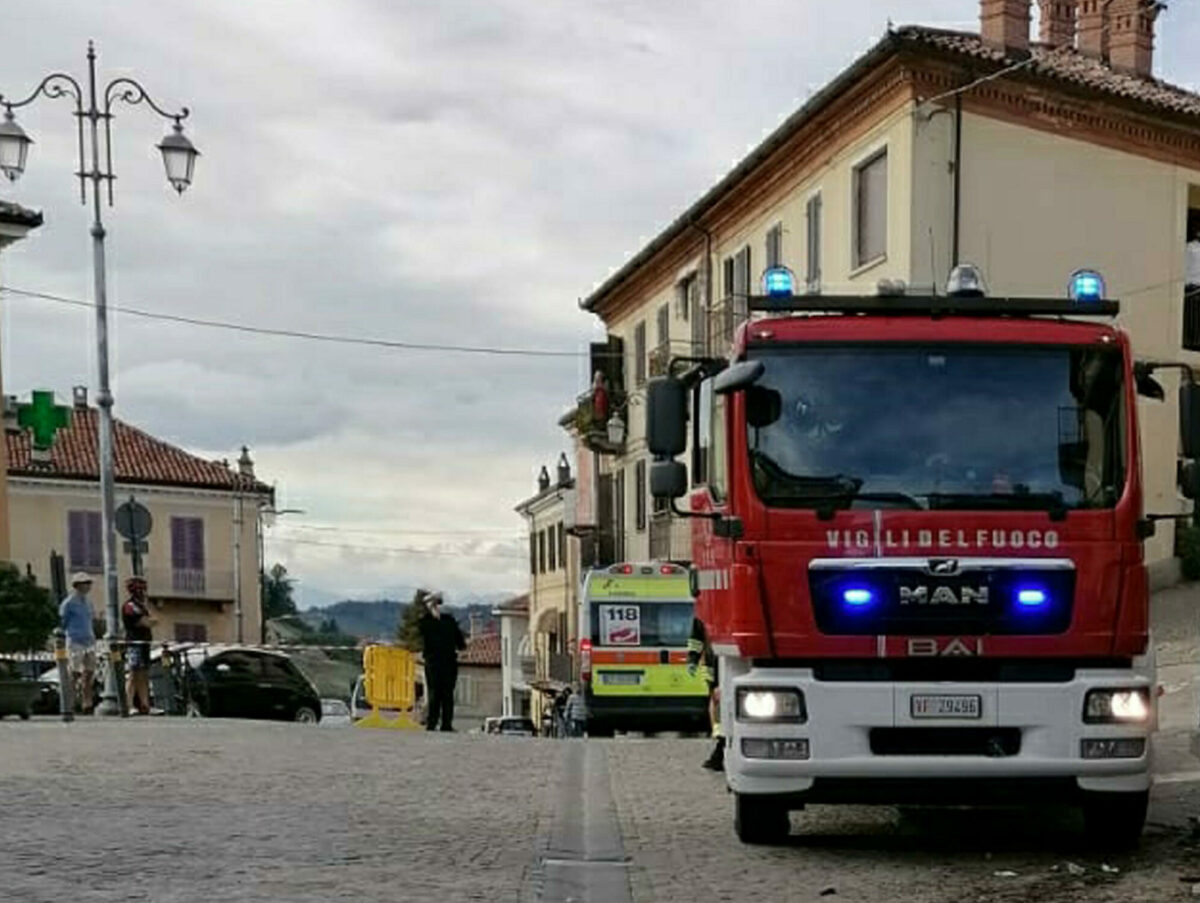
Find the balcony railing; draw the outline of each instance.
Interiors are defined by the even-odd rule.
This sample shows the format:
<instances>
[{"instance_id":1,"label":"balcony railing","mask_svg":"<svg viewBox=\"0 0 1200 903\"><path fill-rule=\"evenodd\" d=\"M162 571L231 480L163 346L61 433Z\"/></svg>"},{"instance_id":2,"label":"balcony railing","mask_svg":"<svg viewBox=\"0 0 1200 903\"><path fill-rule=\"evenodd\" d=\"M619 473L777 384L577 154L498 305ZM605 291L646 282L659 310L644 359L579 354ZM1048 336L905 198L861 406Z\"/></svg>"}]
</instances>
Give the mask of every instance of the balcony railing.
<instances>
[{"instance_id":1,"label":"balcony railing","mask_svg":"<svg viewBox=\"0 0 1200 903\"><path fill-rule=\"evenodd\" d=\"M234 598L234 576L232 570L214 569L152 568L146 573L148 594L153 598L171 598L228 601ZM242 588L245 595L247 589L253 597L258 590L251 586Z\"/></svg>"},{"instance_id":2,"label":"balcony railing","mask_svg":"<svg viewBox=\"0 0 1200 903\"><path fill-rule=\"evenodd\" d=\"M709 341L708 348L710 355L718 357L725 356L729 351L738 327L748 320L748 305L746 296L731 295L715 303L709 317Z\"/></svg>"},{"instance_id":3,"label":"balcony railing","mask_svg":"<svg viewBox=\"0 0 1200 903\"><path fill-rule=\"evenodd\" d=\"M671 347L669 342L663 342L649 352L649 376L653 378L667 375L671 357Z\"/></svg>"},{"instance_id":4,"label":"balcony railing","mask_svg":"<svg viewBox=\"0 0 1200 903\"><path fill-rule=\"evenodd\" d=\"M654 512L649 523L649 548L651 560L691 561L691 524L687 519L676 517L667 512Z\"/></svg>"}]
</instances>

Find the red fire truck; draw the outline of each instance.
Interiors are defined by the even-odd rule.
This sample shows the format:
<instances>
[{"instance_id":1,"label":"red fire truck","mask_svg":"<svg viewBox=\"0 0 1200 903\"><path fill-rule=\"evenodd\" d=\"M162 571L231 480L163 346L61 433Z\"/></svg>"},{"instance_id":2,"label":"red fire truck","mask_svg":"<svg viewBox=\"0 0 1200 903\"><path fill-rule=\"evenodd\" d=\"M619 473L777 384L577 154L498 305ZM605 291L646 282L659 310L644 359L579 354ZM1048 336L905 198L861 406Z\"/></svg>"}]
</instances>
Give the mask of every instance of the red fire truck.
<instances>
[{"instance_id":1,"label":"red fire truck","mask_svg":"<svg viewBox=\"0 0 1200 903\"><path fill-rule=\"evenodd\" d=\"M1153 373L1166 366L1180 369L1181 492L1195 497L1200 449L1200 391L1183 365L1135 362L1128 335L1108 322L1118 311L1097 272L1076 272L1065 299L987 298L977 269L960 267L944 296L793 297L787 270L767 271L763 295L742 299L747 315L725 359L679 359L649 387L647 417L652 493L693 520L692 590L718 660L727 780L735 800L735 831L744 842L773 843L789 834L789 812L813 803L974 804L1059 801L1082 806L1089 835L1109 847L1137 844L1146 816L1157 689L1148 625L1148 585L1142 545L1162 516L1144 513L1137 410L1138 397L1166 398ZM691 431L692 481L682 460Z\"/></svg>"}]
</instances>

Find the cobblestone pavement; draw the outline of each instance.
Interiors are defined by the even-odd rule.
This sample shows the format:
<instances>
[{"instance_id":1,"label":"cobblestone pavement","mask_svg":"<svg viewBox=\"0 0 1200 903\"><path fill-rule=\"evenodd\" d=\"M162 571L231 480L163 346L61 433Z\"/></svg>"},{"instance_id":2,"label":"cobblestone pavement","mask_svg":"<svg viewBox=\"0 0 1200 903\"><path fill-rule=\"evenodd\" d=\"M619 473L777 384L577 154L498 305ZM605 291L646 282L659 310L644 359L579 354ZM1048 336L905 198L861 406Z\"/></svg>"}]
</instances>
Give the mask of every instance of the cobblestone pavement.
<instances>
[{"instance_id":1,"label":"cobblestone pavement","mask_svg":"<svg viewBox=\"0 0 1200 903\"><path fill-rule=\"evenodd\" d=\"M534 862L539 837L545 834L562 760L562 745L473 734L446 735L263 723L156 719L86 720L73 723L0 721L0 901L18 903L196 903L203 900L313 903L333 901L517 901Z\"/></svg>"}]
</instances>

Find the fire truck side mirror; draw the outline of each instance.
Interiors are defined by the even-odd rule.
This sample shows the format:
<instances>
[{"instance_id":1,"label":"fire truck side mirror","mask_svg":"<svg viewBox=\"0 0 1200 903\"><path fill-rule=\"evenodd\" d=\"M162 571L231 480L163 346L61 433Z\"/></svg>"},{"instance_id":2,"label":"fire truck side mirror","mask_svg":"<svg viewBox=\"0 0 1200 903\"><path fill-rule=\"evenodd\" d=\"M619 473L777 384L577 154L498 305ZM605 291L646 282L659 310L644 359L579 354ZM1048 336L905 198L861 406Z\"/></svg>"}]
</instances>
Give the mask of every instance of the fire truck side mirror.
<instances>
[{"instance_id":1,"label":"fire truck side mirror","mask_svg":"<svg viewBox=\"0 0 1200 903\"><path fill-rule=\"evenodd\" d=\"M646 441L649 452L656 457L673 458L683 453L686 447L688 410L687 392L683 382L672 376L651 379L647 388Z\"/></svg>"},{"instance_id":2,"label":"fire truck side mirror","mask_svg":"<svg viewBox=\"0 0 1200 903\"><path fill-rule=\"evenodd\" d=\"M750 388L760 379L765 371L765 364L760 359L751 361L741 361L732 365L723 371L714 379L713 392L718 395L724 395Z\"/></svg>"},{"instance_id":3,"label":"fire truck side mirror","mask_svg":"<svg viewBox=\"0 0 1200 903\"><path fill-rule=\"evenodd\" d=\"M687 493L687 471L683 463L674 460L652 462L650 469L650 489L652 497L656 499L680 499Z\"/></svg>"},{"instance_id":4,"label":"fire truck side mirror","mask_svg":"<svg viewBox=\"0 0 1200 903\"><path fill-rule=\"evenodd\" d=\"M1182 384L1179 391L1179 407L1182 456L1191 459L1200 458L1200 386L1189 379Z\"/></svg>"}]
</instances>

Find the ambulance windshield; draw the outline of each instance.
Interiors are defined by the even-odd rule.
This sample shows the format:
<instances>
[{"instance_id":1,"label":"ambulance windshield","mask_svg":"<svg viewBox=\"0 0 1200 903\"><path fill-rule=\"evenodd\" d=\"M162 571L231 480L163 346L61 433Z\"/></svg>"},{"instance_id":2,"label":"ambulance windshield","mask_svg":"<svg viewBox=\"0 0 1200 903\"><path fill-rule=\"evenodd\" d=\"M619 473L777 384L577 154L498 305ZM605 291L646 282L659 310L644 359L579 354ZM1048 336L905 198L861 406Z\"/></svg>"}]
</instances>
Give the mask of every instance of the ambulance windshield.
<instances>
[{"instance_id":1,"label":"ambulance windshield","mask_svg":"<svg viewBox=\"0 0 1200 903\"><path fill-rule=\"evenodd\" d=\"M875 345L776 348L751 355L765 364L764 376L747 393L747 429L754 485L761 499L773 506L823 509L895 507L918 509L1058 510L1113 507L1121 494L1125 478L1126 427L1121 355L1109 348Z\"/></svg>"}]
</instances>

